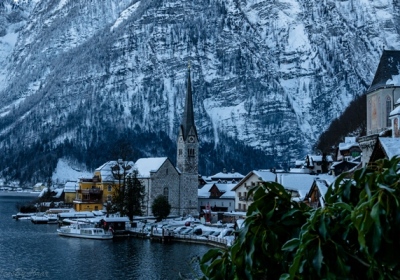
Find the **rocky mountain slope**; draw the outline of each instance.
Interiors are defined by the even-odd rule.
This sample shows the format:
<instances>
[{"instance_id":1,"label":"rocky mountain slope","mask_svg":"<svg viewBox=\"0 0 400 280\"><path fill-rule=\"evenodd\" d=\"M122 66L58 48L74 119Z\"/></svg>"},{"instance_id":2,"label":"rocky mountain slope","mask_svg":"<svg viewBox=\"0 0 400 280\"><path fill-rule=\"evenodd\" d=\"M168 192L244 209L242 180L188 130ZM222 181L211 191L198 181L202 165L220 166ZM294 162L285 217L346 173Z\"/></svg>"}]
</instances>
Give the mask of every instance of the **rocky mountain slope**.
<instances>
[{"instance_id":1,"label":"rocky mountain slope","mask_svg":"<svg viewBox=\"0 0 400 280\"><path fill-rule=\"evenodd\" d=\"M205 174L216 173L224 167L247 173L250 169L283 166L311 151L316 139L355 97L363 93L371 82L383 48L399 50L399 1L384 0L313 1L309 0L148 0L144 1L130 0L4 0L0 5L0 152L3 156L0 162L4 177L17 177L24 181L32 181L49 176L60 158L67 157L84 164L90 169L124 151L134 160L140 156L167 155L175 161L175 143L184 103L187 67L190 60L196 121L201 142L200 173Z\"/></svg>"}]
</instances>

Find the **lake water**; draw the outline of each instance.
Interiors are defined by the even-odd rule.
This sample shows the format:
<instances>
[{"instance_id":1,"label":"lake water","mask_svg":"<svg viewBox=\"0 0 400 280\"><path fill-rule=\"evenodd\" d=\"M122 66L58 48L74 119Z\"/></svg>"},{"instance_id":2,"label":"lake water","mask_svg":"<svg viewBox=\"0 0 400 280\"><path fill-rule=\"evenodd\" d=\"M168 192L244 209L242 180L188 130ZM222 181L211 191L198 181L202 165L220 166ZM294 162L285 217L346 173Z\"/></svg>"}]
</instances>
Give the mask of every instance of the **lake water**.
<instances>
[{"instance_id":1,"label":"lake water","mask_svg":"<svg viewBox=\"0 0 400 280\"><path fill-rule=\"evenodd\" d=\"M212 246L188 244L178 242L167 244L163 244L144 239L137 239L133 238L107 241L70 238L58 236L56 232L57 224L34 224L27 220L16 221L11 217L18 212L15 204L31 201L34 197L14 196L5 196L0 193L0 279L128 279L195 279L200 277L201 273L197 262L191 262L195 257L204 255Z\"/></svg>"}]
</instances>

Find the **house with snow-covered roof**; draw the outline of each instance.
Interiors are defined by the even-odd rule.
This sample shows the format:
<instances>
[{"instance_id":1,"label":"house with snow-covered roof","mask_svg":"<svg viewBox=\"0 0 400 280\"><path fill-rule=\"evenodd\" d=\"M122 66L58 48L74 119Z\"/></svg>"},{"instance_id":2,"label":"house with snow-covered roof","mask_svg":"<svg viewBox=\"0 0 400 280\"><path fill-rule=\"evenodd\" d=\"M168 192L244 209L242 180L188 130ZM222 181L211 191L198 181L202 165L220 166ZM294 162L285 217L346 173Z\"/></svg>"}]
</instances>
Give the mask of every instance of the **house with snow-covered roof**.
<instances>
[{"instance_id":1,"label":"house with snow-covered roof","mask_svg":"<svg viewBox=\"0 0 400 280\"><path fill-rule=\"evenodd\" d=\"M277 174L277 182L283 186L287 191L291 193L293 200L298 201L303 201L307 194L310 190L313 184L315 179L323 179L333 181L334 176L326 174L317 174L319 175L311 174L300 174L286 173Z\"/></svg>"},{"instance_id":2,"label":"house with snow-covered roof","mask_svg":"<svg viewBox=\"0 0 400 280\"><path fill-rule=\"evenodd\" d=\"M73 208L77 211L95 211L102 210L104 205L111 202L115 191L119 186L125 182L126 177L133 169L134 165L134 161L125 161L120 159L116 161L109 161L95 169L93 177L89 178L80 178L78 183L79 187L77 191L76 197L73 201Z\"/></svg>"},{"instance_id":3,"label":"house with snow-covered roof","mask_svg":"<svg viewBox=\"0 0 400 280\"><path fill-rule=\"evenodd\" d=\"M336 160L338 161L347 160L345 161L350 161L360 156L362 152L358 142L356 141L356 137L345 137L345 141L340 143L339 143L338 147L336 151Z\"/></svg>"},{"instance_id":4,"label":"house with snow-covered roof","mask_svg":"<svg viewBox=\"0 0 400 280\"><path fill-rule=\"evenodd\" d=\"M204 213L204 211L208 209L214 212L227 212L235 210L235 192L231 190L236 186L236 183L208 183L198 190L198 201L199 205L200 213Z\"/></svg>"},{"instance_id":5,"label":"house with snow-covered roof","mask_svg":"<svg viewBox=\"0 0 400 280\"><path fill-rule=\"evenodd\" d=\"M316 208L324 207L325 205L325 195L328 190L328 189L333 183L335 179L334 177L329 177L321 178L317 177L319 178L315 178L310 189L306 195L304 201L307 204L311 207Z\"/></svg>"},{"instance_id":6,"label":"house with snow-covered roof","mask_svg":"<svg viewBox=\"0 0 400 280\"><path fill-rule=\"evenodd\" d=\"M263 182L276 182L276 174L270 171L266 170L252 170L231 190L235 192L235 211L246 212L248 208L253 201L252 196L248 196L249 191Z\"/></svg>"},{"instance_id":7,"label":"house with snow-covered roof","mask_svg":"<svg viewBox=\"0 0 400 280\"><path fill-rule=\"evenodd\" d=\"M313 172L314 174L327 173L329 170L333 162L333 160L332 156L323 154L324 155L314 155L310 154L306 156L305 162L305 166L309 171L312 175Z\"/></svg>"}]
</instances>

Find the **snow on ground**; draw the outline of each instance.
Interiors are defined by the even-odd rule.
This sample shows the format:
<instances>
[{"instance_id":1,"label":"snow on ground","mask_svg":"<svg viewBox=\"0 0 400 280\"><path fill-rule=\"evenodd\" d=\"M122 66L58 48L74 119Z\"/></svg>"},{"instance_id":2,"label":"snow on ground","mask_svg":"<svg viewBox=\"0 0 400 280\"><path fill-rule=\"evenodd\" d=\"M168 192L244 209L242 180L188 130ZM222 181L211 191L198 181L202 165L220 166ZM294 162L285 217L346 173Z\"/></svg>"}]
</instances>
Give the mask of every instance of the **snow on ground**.
<instances>
[{"instance_id":1,"label":"snow on ground","mask_svg":"<svg viewBox=\"0 0 400 280\"><path fill-rule=\"evenodd\" d=\"M55 183L65 183L68 181L76 181L80 178L91 178L93 177L93 173L91 172L79 170L79 169L75 167L75 166L65 159L59 159L57 166L52 176L52 181Z\"/></svg>"},{"instance_id":2,"label":"snow on ground","mask_svg":"<svg viewBox=\"0 0 400 280\"><path fill-rule=\"evenodd\" d=\"M121 12L120 17L116 20L114 24L111 28L110 30L112 31L116 28L124 21L132 15L136 10L140 4L141 1L138 1L138 2L129 7L123 11Z\"/></svg>"}]
</instances>

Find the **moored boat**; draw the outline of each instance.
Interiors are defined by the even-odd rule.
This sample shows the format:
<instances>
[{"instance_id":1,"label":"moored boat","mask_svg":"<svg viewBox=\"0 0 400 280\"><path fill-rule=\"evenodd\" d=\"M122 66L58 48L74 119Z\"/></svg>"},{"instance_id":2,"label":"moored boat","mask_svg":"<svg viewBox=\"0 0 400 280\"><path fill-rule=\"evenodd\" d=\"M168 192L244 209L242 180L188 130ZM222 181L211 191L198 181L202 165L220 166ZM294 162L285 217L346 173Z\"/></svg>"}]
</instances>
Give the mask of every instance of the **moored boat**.
<instances>
[{"instance_id":1,"label":"moored boat","mask_svg":"<svg viewBox=\"0 0 400 280\"><path fill-rule=\"evenodd\" d=\"M105 240L109 240L113 238L113 234L112 233L107 231L107 232L102 228L96 227L92 224L87 224L75 223L68 226L64 226L60 227L57 231L60 236L92 239Z\"/></svg>"},{"instance_id":2,"label":"moored boat","mask_svg":"<svg viewBox=\"0 0 400 280\"><path fill-rule=\"evenodd\" d=\"M32 215L31 218L31 222L35 224L57 224L57 215L53 214L45 214L41 213L41 214Z\"/></svg>"}]
</instances>

